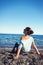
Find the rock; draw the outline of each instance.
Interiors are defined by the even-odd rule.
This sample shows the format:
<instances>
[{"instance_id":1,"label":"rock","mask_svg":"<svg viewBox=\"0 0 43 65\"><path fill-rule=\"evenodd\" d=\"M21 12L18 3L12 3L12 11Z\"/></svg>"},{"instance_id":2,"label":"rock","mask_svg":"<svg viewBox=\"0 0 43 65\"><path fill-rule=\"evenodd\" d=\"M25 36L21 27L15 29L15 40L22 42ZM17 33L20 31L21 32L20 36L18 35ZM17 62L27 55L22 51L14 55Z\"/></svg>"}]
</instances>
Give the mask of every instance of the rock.
<instances>
[{"instance_id":1,"label":"rock","mask_svg":"<svg viewBox=\"0 0 43 65\"><path fill-rule=\"evenodd\" d=\"M0 61L0 65L5 65L1 62L3 61Z\"/></svg>"},{"instance_id":2,"label":"rock","mask_svg":"<svg viewBox=\"0 0 43 65\"><path fill-rule=\"evenodd\" d=\"M1 50L0 55L0 65L43 65L43 59L41 58L40 57L40 56L35 53L30 53L27 55L23 55L21 54L19 58L17 59L19 60L13 60L13 56L14 56L16 55L9 52L4 51L4 52L3 54Z\"/></svg>"}]
</instances>

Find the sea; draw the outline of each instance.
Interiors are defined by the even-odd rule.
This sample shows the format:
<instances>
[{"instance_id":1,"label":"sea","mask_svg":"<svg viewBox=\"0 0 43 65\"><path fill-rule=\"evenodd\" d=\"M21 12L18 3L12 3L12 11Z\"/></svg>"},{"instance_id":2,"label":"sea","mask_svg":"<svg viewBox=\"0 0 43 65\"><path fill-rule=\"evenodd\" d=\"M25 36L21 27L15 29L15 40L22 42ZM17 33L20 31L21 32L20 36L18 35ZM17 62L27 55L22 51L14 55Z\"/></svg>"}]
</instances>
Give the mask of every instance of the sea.
<instances>
[{"instance_id":1,"label":"sea","mask_svg":"<svg viewBox=\"0 0 43 65\"><path fill-rule=\"evenodd\" d=\"M19 44L20 44L20 38L24 35L22 34L0 34L0 49L6 49L11 50L14 46L16 42ZM31 35L34 39L36 45L39 50L43 50L43 35ZM33 49L33 48L32 47L32 49Z\"/></svg>"}]
</instances>

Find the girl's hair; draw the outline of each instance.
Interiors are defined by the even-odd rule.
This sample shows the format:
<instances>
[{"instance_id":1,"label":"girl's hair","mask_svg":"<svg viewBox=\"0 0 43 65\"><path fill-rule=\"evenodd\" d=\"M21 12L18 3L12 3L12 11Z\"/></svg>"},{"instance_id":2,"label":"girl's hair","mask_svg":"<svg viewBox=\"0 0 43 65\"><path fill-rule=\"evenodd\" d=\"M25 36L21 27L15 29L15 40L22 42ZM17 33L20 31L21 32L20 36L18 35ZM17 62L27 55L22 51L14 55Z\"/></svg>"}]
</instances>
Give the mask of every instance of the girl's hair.
<instances>
[{"instance_id":1,"label":"girl's hair","mask_svg":"<svg viewBox=\"0 0 43 65\"><path fill-rule=\"evenodd\" d=\"M32 29L30 27L26 27L24 30L24 34L29 35L34 33Z\"/></svg>"}]
</instances>

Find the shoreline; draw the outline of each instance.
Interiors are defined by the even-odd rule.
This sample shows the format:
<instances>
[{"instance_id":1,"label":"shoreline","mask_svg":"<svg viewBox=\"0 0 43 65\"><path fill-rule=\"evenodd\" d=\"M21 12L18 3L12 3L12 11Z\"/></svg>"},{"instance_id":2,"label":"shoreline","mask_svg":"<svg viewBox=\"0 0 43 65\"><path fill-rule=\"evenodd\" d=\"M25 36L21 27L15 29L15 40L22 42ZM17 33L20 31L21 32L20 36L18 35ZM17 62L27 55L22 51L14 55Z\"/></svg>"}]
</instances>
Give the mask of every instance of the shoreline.
<instances>
[{"instance_id":1,"label":"shoreline","mask_svg":"<svg viewBox=\"0 0 43 65\"><path fill-rule=\"evenodd\" d=\"M13 48L14 47L11 48L8 47L4 48L0 48L0 50L7 50L11 51ZM30 51L34 51L34 49L32 47ZM40 49L38 48L39 51L43 51L43 49Z\"/></svg>"},{"instance_id":2,"label":"shoreline","mask_svg":"<svg viewBox=\"0 0 43 65\"><path fill-rule=\"evenodd\" d=\"M1 48L0 50L0 54L4 52L6 53L6 52L10 53L12 50L12 48L8 49L7 48L5 49ZM34 53L35 53L37 52L33 49L28 52L31 53L29 52ZM39 49L39 52L43 54L43 49Z\"/></svg>"}]
</instances>

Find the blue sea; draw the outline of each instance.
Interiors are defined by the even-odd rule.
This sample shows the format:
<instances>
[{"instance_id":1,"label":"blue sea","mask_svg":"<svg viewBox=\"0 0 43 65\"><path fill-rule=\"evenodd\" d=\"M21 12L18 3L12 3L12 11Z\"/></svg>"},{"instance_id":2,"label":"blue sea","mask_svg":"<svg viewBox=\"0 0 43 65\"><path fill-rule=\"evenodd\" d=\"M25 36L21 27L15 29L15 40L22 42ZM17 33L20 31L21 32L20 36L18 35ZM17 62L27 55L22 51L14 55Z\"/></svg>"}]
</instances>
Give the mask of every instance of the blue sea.
<instances>
[{"instance_id":1,"label":"blue sea","mask_svg":"<svg viewBox=\"0 0 43 65\"><path fill-rule=\"evenodd\" d=\"M14 46L17 41L20 45L20 39L22 35L23 37L23 34L0 34L0 49L12 49ZM32 36L34 39L35 43L38 48L38 49L43 50L43 35L32 35Z\"/></svg>"}]
</instances>

